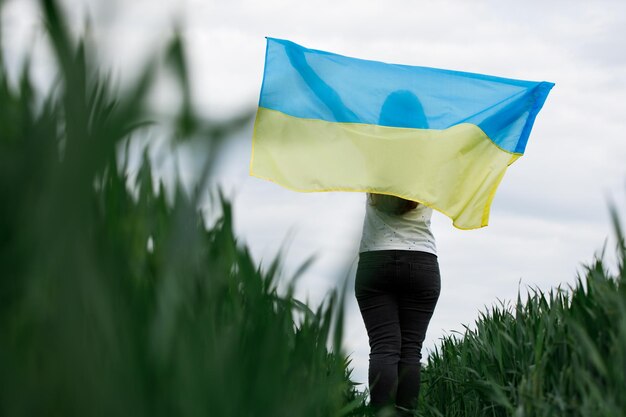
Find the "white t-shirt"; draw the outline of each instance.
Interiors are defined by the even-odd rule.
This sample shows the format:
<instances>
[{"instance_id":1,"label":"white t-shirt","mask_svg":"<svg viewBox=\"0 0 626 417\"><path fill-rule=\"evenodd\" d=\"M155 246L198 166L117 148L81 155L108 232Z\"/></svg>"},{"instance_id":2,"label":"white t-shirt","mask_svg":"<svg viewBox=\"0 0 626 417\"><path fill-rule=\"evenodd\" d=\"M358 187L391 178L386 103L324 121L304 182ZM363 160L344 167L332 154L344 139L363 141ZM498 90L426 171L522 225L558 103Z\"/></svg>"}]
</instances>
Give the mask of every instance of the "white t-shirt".
<instances>
[{"instance_id":1,"label":"white t-shirt","mask_svg":"<svg viewBox=\"0 0 626 417\"><path fill-rule=\"evenodd\" d=\"M365 200L366 208L359 253L368 251L397 249L398 250L411 250L428 252L436 255L436 246L434 237L430 229L432 209L422 204L402 215L387 214L371 206L367 193Z\"/></svg>"}]
</instances>

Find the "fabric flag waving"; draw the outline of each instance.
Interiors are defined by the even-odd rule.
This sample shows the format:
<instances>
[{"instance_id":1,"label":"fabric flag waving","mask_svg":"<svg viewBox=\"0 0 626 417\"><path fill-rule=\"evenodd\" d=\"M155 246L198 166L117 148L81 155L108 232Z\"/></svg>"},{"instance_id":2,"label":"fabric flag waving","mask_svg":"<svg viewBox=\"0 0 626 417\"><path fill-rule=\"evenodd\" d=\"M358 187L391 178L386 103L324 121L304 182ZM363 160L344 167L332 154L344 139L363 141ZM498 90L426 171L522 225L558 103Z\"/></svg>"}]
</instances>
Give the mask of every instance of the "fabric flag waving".
<instances>
[{"instance_id":1,"label":"fabric flag waving","mask_svg":"<svg viewBox=\"0 0 626 417\"><path fill-rule=\"evenodd\" d=\"M286 40L267 38L264 75L254 129L250 174L301 192L332 191L359 191L393 195L422 203L449 216L458 229L472 229L487 226L492 199L507 167L523 154L535 118L554 83L525 81L464 72L363 60L306 48Z\"/></svg>"}]
</instances>

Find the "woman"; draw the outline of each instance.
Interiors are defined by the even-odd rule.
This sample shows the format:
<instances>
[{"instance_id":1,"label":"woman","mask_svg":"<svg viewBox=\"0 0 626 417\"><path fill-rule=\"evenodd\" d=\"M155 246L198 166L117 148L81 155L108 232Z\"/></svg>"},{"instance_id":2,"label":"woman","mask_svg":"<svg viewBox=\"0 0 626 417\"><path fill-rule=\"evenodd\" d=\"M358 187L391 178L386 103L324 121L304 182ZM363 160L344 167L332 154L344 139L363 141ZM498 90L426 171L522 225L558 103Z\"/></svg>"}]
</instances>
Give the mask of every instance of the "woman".
<instances>
[{"instance_id":1,"label":"woman","mask_svg":"<svg viewBox=\"0 0 626 417\"><path fill-rule=\"evenodd\" d=\"M410 410L414 408L419 394L421 346L440 291L439 271L434 239L430 230L431 209L415 202L380 194L368 194L368 198L355 285L355 293L368 333L371 350L368 380L372 405L377 408L386 404L396 403L400 410ZM406 90L398 90L389 94L382 104L378 125L384 126L428 129L428 123L422 104L413 92ZM287 51L289 60L303 75L303 79L322 102L326 104L337 120L351 121L358 118L342 100L339 94L319 77L308 63L302 50Z\"/></svg>"},{"instance_id":2,"label":"woman","mask_svg":"<svg viewBox=\"0 0 626 417\"><path fill-rule=\"evenodd\" d=\"M416 408L420 385L420 368L421 350L427 328L440 294L440 275L435 241L430 229L431 209L421 204L392 196L368 193L355 284L355 294L368 334L370 347L368 381L370 390L371 405L377 410L386 405L395 404L397 410L407 415Z\"/></svg>"}]
</instances>

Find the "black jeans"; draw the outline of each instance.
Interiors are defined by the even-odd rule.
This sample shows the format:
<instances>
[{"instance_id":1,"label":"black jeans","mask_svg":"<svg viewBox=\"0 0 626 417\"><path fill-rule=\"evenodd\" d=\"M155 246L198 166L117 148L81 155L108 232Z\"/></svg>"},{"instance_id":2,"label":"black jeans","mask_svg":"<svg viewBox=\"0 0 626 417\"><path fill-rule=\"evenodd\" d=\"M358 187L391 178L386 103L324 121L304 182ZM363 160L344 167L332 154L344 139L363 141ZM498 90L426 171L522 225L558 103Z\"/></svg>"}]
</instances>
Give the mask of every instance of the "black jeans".
<instances>
[{"instance_id":1,"label":"black jeans","mask_svg":"<svg viewBox=\"0 0 626 417\"><path fill-rule=\"evenodd\" d=\"M440 294L440 274L437 256L426 252L401 250L384 250L360 253L355 282L355 293L368 335L370 348L368 380L370 392L371 405L378 409L390 404L395 404L412 410L416 408L420 385L420 370L421 350L427 328Z\"/></svg>"}]
</instances>

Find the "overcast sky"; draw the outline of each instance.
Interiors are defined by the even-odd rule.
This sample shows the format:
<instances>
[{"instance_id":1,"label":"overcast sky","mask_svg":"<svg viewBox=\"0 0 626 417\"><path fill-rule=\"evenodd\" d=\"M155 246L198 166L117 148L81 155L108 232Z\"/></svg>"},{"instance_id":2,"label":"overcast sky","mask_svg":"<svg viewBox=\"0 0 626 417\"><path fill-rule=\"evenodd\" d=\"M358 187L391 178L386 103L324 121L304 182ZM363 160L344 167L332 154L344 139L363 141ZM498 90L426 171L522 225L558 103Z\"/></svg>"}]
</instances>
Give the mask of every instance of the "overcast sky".
<instances>
[{"instance_id":1,"label":"overcast sky","mask_svg":"<svg viewBox=\"0 0 626 417\"><path fill-rule=\"evenodd\" d=\"M360 58L412 65L428 66L555 83L531 134L525 155L509 168L493 202L489 227L465 232L453 228L449 219L436 211L433 216L433 231L437 240L442 277L442 293L427 334L424 355L444 335L472 324L479 313L500 300L514 300L518 291L534 285L543 290L573 284L582 262L589 262L611 234L607 206L608 196L616 200L623 211L626 187L626 1L571 2L563 1L331 1L288 2L284 1L116 0L65 0L76 29L81 28L85 12L92 16L95 36L101 45L104 58L124 79L172 33L173 21L179 20L188 50L196 102L206 116L226 117L240 111L256 109L262 77L266 36L288 39L308 47ZM346 276L350 280L345 328L345 348L353 359L355 381L367 383L368 338L354 296L353 283L364 210L363 193L296 193L248 175L251 141L251 124L229 140L217 172L217 180L226 187L234 201L236 230L258 261L271 259L287 241L286 275L313 253L319 259L298 283L297 296L315 305ZM9 65L15 70L26 51L36 53L34 76L45 86L50 64L38 32L38 20L32 0L9 0L2 21L3 45ZM164 106L178 99L165 87L155 99ZM192 164L183 164L181 175L193 177Z\"/></svg>"}]
</instances>

